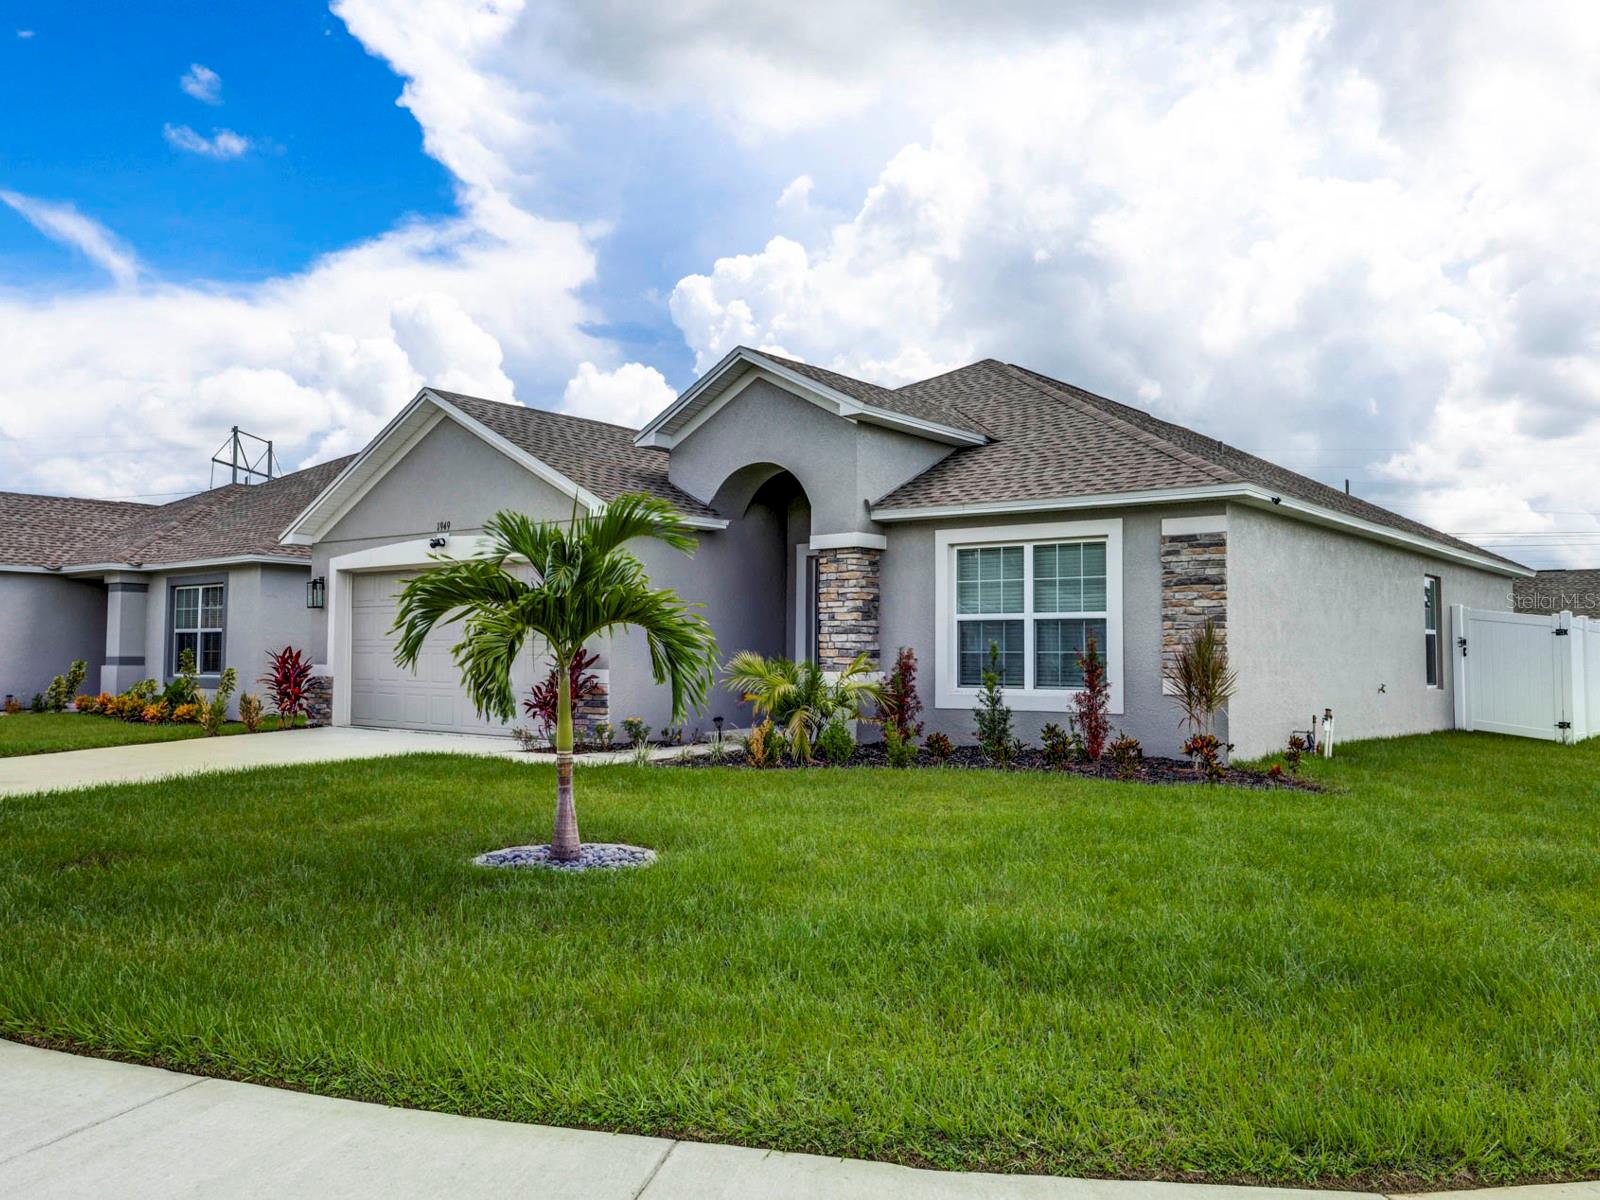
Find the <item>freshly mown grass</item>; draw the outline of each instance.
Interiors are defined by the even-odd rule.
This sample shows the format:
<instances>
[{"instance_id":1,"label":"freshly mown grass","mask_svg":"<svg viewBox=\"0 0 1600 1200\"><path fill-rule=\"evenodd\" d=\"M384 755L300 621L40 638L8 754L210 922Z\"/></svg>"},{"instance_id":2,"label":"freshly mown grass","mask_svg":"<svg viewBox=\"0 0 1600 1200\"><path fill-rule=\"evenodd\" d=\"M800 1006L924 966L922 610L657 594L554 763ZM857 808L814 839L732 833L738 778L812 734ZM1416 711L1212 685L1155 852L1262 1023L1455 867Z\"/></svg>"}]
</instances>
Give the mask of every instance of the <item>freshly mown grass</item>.
<instances>
[{"instance_id":1,"label":"freshly mown grass","mask_svg":"<svg viewBox=\"0 0 1600 1200\"><path fill-rule=\"evenodd\" d=\"M1600 1172L1600 739L1575 749L1484 735L1449 735L1343 746L1336 761L1309 767L1331 787L1323 793L1159 787L983 772L743 771L591 766L577 775L584 836L657 847L657 866L597 877L474 869L470 854L547 837L554 781L548 767L443 756L297 767L0 801L0 1034L218 1075L471 1114L969 1168L1085 1174L1381 1185L1572 1178Z\"/></svg>"},{"instance_id":2,"label":"freshly mown grass","mask_svg":"<svg viewBox=\"0 0 1600 1200\"><path fill-rule=\"evenodd\" d=\"M204 730L197 724L173 724L149 725L92 714L26 712L0 716L0 758L113 746L182 740L204 736ZM239 722L227 722L221 728L222 736L246 732ZM269 716L262 725L262 732L278 731L277 718Z\"/></svg>"}]
</instances>

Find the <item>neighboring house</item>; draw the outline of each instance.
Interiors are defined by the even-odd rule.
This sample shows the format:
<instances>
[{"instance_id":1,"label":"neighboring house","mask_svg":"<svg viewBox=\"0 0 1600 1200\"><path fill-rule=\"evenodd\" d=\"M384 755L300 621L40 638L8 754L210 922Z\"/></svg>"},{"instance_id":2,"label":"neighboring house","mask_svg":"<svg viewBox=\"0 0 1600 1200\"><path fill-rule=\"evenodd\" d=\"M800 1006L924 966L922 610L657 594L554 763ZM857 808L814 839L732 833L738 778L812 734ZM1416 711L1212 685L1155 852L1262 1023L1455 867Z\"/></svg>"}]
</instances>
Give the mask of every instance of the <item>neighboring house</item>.
<instances>
[{"instance_id":1,"label":"neighboring house","mask_svg":"<svg viewBox=\"0 0 1600 1200\"><path fill-rule=\"evenodd\" d=\"M117 692L144 678L171 679L181 649L194 649L203 687L214 687L224 666L235 666L246 688L265 670L267 652L291 643L306 646L312 630L305 594L311 555L307 549L278 542L284 526L350 462L345 457L255 486L227 485L168 504L154 505L0 492L0 694L14 694L25 703L76 657L89 663L85 689Z\"/></svg>"},{"instance_id":2,"label":"neighboring house","mask_svg":"<svg viewBox=\"0 0 1600 1200\"><path fill-rule=\"evenodd\" d=\"M1600 618L1600 569L1551 569L1538 571L1532 578L1518 579L1514 586L1515 611L1547 614L1569 611L1578 616Z\"/></svg>"},{"instance_id":3,"label":"neighboring house","mask_svg":"<svg viewBox=\"0 0 1600 1200\"><path fill-rule=\"evenodd\" d=\"M1155 753L1174 754L1181 740L1176 704L1164 690L1161 665L1184 635L1210 616L1223 625L1240 682L1227 722L1239 755L1267 753L1330 706L1344 738L1446 729L1453 723L1450 604L1507 610L1514 580L1533 573L1508 560L1153 416L993 359L894 390L741 347L701 378L641 431L426 388L356 457L240 492L238 515L275 486L304 496L295 512L274 501L283 543L269 552L295 561L296 589L269 618L261 604L226 611L226 659L282 639L240 632L268 618L302 628L332 722L456 731L501 731L473 714L450 658L451 629L437 633L414 673L394 667L390 631L400 582L434 556L479 553L482 522L501 507L563 521L633 490L670 499L702 534L693 560L652 544L640 549L653 579L703 603L723 649L815 658L835 670L861 651L880 664L905 645L917 651L928 729L965 737L990 642L1001 646L1008 699L1024 739L1072 711L1077 653L1092 635L1107 656L1112 720ZM589 714L667 722L668 697L651 682L647 649L636 634L620 634L595 647L606 694ZM735 697L719 691L688 729L747 716ZM297 608L306 579L326 587L325 609ZM517 674L520 687L546 670L534 648ZM146 636L171 637L171 618L145 614Z\"/></svg>"}]
</instances>

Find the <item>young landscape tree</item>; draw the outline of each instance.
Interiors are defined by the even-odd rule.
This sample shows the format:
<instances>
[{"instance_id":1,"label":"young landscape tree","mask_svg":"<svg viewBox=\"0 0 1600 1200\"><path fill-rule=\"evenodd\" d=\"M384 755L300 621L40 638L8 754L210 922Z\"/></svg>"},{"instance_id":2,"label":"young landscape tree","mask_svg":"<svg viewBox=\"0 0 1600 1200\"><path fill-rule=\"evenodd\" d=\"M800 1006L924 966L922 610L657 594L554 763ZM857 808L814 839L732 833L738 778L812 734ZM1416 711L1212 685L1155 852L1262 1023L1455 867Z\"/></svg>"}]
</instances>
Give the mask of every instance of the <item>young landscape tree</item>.
<instances>
[{"instance_id":1,"label":"young landscape tree","mask_svg":"<svg viewBox=\"0 0 1600 1200\"><path fill-rule=\"evenodd\" d=\"M557 672L557 796L550 857L561 862L579 858L581 846L573 796L573 725L570 665L588 640L631 626L645 633L655 682L669 686L674 723L704 702L717 658L714 634L696 608L668 589L653 588L641 562L625 545L636 539L655 539L690 555L697 543L683 517L666 501L630 493L611 501L601 513L563 523L539 521L512 511L499 512L484 525L491 551L479 559L441 560L404 585L393 631L399 635L394 661L413 670L429 634L437 625L463 622L462 637L451 650L478 715L508 721L516 714L511 670L529 639L544 639ZM537 578L527 583L511 569L519 560L530 564Z\"/></svg>"}]
</instances>

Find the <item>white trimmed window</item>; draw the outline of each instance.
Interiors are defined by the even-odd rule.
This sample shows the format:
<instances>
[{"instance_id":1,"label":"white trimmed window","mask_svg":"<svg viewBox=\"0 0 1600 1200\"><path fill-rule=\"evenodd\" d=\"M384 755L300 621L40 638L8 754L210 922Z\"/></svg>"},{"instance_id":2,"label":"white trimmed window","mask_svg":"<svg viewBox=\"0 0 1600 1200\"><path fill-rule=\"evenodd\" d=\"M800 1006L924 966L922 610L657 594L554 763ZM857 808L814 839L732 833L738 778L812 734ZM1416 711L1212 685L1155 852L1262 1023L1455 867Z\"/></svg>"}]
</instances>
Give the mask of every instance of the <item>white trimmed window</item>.
<instances>
[{"instance_id":1,"label":"white trimmed window","mask_svg":"<svg viewBox=\"0 0 1600 1200\"><path fill-rule=\"evenodd\" d=\"M172 657L171 670L176 673L182 652L187 649L194 652L199 673L205 675L219 675L223 668L224 585L219 584L177 586L172 589Z\"/></svg>"},{"instance_id":2,"label":"white trimmed window","mask_svg":"<svg viewBox=\"0 0 1600 1200\"><path fill-rule=\"evenodd\" d=\"M936 613L939 635L935 667L937 703L943 707L969 707L976 697L993 648L998 650L1001 679L1012 707L1033 711L1066 711L1083 680L1079 659L1092 636L1105 662L1112 689L1112 711L1121 712L1120 520L937 531Z\"/></svg>"},{"instance_id":3,"label":"white trimmed window","mask_svg":"<svg viewBox=\"0 0 1600 1200\"><path fill-rule=\"evenodd\" d=\"M1424 626L1425 672L1426 685L1430 688L1442 688L1442 667L1440 651L1439 624L1441 608L1441 584L1438 576L1424 575Z\"/></svg>"}]
</instances>

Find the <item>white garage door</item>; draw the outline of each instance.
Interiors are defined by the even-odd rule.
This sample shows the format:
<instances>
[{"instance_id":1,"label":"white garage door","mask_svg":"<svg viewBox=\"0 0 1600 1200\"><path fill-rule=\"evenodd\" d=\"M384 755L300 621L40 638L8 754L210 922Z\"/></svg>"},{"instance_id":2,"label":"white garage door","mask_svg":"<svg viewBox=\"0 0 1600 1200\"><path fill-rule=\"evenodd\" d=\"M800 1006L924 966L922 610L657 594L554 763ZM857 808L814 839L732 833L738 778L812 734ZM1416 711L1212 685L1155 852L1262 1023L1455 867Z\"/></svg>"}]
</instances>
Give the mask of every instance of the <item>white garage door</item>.
<instances>
[{"instance_id":1,"label":"white garage door","mask_svg":"<svg viewBox=\"0 0 1600 1200\"><path fill-rule=\"evenodd\" d=\"M533 681L549 672L542 644L525 648L512 678L519 711L512 723L480 719L462 685L460 671L451 657L450 648L461 636L461 623L438 627L426 643L413 671L394 664L394 637L389 633L396 614L396 598L410 572L350 575L352 646L351 717L352 725L482 734L508 734L511 724L526 724L520 705Z\"/></svg>"}]
</instances>

